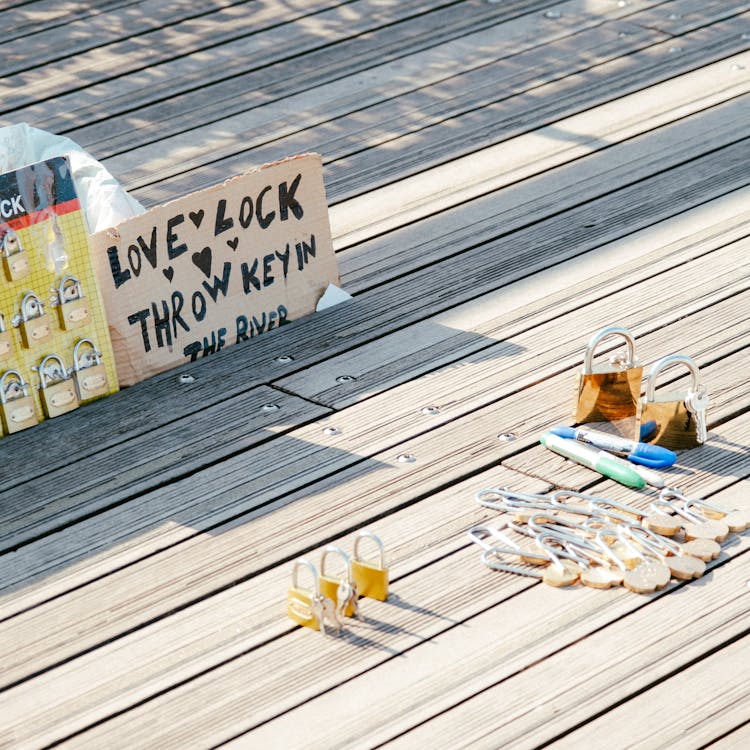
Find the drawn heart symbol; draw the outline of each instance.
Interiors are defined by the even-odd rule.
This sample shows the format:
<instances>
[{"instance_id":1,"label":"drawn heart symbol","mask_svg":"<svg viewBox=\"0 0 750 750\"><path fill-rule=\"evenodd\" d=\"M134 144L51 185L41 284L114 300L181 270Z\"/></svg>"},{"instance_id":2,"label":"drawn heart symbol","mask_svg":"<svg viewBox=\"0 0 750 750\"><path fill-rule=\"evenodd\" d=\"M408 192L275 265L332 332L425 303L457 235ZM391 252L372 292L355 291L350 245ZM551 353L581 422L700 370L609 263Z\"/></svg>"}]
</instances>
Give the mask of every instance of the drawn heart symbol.
<instances>
[{"instance_id":1,"label":"drawn heart symbol","mask_svg":"<svg viewBox=\"0 0 750 750\"><path fill-rule=\"evenodd\" d=\"M169 266L169 267L162 269L163 273L167 279L171 282L172 282L174 275L174 270L172 266Z\"/></svg>"},{"instance_id":2,"label":"drawn heart symbol","mask_svg":"<svg viewBox=\"0 0 750 750\"><path fill-rule=\"evenodd\" d=\"M231 240L227 240L227 245L231 247L233 251L237 251L236 250L238 246L238 237L235 237L235 238Z\"/></svg>"},{"instance_id":3,"label":"drawn heart symbol","mask_svg":"<svg viewBox=\"0 0 750 750\"><path fill-rule=\"evenodd\" d=\"M193 263L209 278L211 273L212 252L210 247L205 247L202 251L193 253L192 258Z\"/></svg>"},{"instance_id":4,"label":"drawn heart symbol","mask_svg":"<svg viewBox=\"0 0 750 750\"><path fill-rule=\"evenodd\" d=\"M196 212L189 212L189 218L194 224L196 228L199 228L202 221L204 217L205 210L201 209Z\"/></svg>"}]
</instances>

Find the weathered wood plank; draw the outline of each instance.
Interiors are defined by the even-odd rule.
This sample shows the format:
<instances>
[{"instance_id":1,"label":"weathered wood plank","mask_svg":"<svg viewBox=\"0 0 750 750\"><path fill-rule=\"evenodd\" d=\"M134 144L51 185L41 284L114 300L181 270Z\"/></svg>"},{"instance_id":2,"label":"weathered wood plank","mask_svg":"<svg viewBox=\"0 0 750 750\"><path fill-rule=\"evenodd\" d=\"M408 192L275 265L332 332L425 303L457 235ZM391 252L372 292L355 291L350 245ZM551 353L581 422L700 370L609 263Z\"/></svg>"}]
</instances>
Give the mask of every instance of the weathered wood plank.
<instances>
[{"instance_id":1,"label":"weathered wood plank","mask_svg":"<svg viewBox=\"0 0 750 750\"><path fill-rule=\"evenodd\" d=\"M682 289L681 294L663 298L658 293L666 281L654 275L655 265L643 265L637 304L634 287L628 287L587 308L582 305L566 321L568 333L561 337L559 309L552 305L550 318L544 326L527 329L507 342L493 345L490 339L478 354L456 351L464 369L462 393L457 390L452 366L448 365L420 382L403 386L336 415L333 424L344 433L341 437L320 437L325 425L319 422L290 433L283 449L268 444L257 458L240 456L233 462L238 466L257 462L258 467L280 463L287 467L284 484L287 492L291 481L309 482L314 465L327 472L362 460L423 430L437 427L501 397L580 362L586 332L608 324L611 306L632 301L630 317L622 320L640 326L649 320L649 330L658 329L689 311L684 300L695 298L695 286L701 288L697 315L676 324L674 340L687 339L696 328L707 331L704 347L695 358L718 356L717 341L729 341L732 351L744 329L742 319L735 320L747 296L731 296L749 286L738 273L744 266L745 252L739 242L691 262L678 259L670 283ZM82 470L77 463L6 490L4 497L4 544L17 544L88 515L133 495L139 486L145 489L158 478L158 472L169 471L174 480L184 469L181 458L169 468L169 451L160 451L152 462L136 441L131 448L118 446L86 460L87 482L71 481L70 477L80 477ZM121 456L131 451L145 458L130 471L129 483L112 470ZM59 536L55 543L65 548L65 560L85 541L80 528L71 533L76 543ZM426 416L415 413L415 399L440 405L443 414ZM563 415L567 412L572 384L551 400ZM725 264L731 271L705 282L707 269ZM385 341L387 361L399 366L400 355ZM717 322L728 317L726 328L720 326L718 337L710 335ZM49 498L61 486L69 487L66 494L50 502ZM167 435L182 432L181 422L163 431ZM45 498L38 508L29 503L28 497ZM209 424L222 421L210 412L205 412ZM201 431L200 419L193 428L196 433ZM523 354L534 350L533 361ZM388 382L380 367L383 384ZM291 465L299 469L289 474ZM217 467L217 477L224 471Z\"/></svg>"},{"instance_id":2,"label":"weathered wood plank","mask_svg":"<svg viewBox=\"0 0 750 750\"><path fill-rule=\"evenodd\" d=\"M238 658L81 736L76 744L83 747L107 740L116 743L125 720L136 733L159 726L158 745L177 746L191 730L204 742L223 740L282 714L281 718L252 732L251 737L261 744L276 731L282 744L297 746L291 739L295 726L303 726L313 747L351 746L353 732L378 740L387 738L402 719L406 724L414 701L403 698L418 685L419 710L425 712L463 692L488 686L606 626L620 627L626 616L641 617L640 609L662 608L646 622L659 624L664 611L673 613L662 626L673 629L685 661L700 644L693 630L684 627L685 617L674 618L674 598L662 593L644 608L645 599L625 591L553 590L529 581L487 572L478 562L475 547L446 557L447 538L433 549L434 563L399 581L393 587L396 598L390 605L365 602L375 618L368 627L351 623L351 635L337 642L310 642L309 633L297 631ZM741 628L747 601L725 596L736 580L747 578L747 536L726 551L727 556L737 556L737 562L715 569L710 580L681 589L681 594L691 600L691 614L715 640L727 635L726 630ZM376 711L351 711L353 705L340 697L351 686L351 701L357 705L369 693ZM220 707L220 719L208 721L203 706ZM514 628L501 627L511 607L514 614ZM325 721L326 715L340 717L340 727ZM460 515L465 511L454 495L453 506ZM712 628L725 615L725 631ZM62 692L42 685L44 691L58 697ZM446 669L435 669L435 659L440 657ZM707 619L704 614L714 606L720 610ZM427 507L421 508L423 519L431 516ZM172 725L161 718L167 714L175 719ZM72 679L72 665L63 668ZM21 689L30 694L33 682ZM422 544L435 544L428 536Z\"/></svg>"}]
</instances>

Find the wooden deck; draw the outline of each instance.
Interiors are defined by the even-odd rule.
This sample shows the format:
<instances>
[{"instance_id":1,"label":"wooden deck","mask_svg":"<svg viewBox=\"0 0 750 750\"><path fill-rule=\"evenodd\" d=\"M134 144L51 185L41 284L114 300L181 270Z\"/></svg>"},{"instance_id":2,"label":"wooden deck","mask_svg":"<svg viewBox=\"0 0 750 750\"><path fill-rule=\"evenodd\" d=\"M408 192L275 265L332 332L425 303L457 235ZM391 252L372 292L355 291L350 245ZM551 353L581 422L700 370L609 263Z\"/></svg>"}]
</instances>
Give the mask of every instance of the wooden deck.
<instances>
[{"instance_id":1,"label":"wooden deck","mask_svg":"<svg viewBox=\"0 0 750 750\"><path fill-rule=\"evenodd\" d=\"M0 442L0 748L325 748L746 748L750 742L750 531L731 535L703 578L644 596L618 589L558 588L485 568L464 531L498 515L474 503L476 490L503 485L519 490L578 489L646 506L653 492L633 492L546 452L537 442L545 427L570 422L575 378L589 336L606 325L623 324L636 336L638 356L646 366L667 353L686 353L698 361L710 394L707 444L681 454L668 479L689 496L750 505L750 3L727 0L402 0L22 1L1 1L0 124L23 122L71 137L97 158L145 205L154 205L284 156L313 150L321 154L342 284L354 299ZM338 637L298 627L284 614L293 560L302 555L316 562L329 542L349 550L360 529L375 531L385 542L392 583L389 601L362 600L363 621L349 620Z\"/></svg>"}]
</instances>

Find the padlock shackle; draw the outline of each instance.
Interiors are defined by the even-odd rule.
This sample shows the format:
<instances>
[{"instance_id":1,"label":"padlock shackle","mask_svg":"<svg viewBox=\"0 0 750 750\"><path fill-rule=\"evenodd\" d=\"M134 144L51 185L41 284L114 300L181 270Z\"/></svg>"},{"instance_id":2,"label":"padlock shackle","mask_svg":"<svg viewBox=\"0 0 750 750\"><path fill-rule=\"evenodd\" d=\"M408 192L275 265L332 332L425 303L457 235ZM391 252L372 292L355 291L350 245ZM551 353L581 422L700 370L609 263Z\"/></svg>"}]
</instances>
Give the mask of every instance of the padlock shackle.
<instances>
[{"instance_id":1,"label":"padlock shackle","mask_svg":"<svg viewBox=\"0 0 750 750\"><path fill-rule=\"evenodd\" d=\"M53 353L45 356L42 360L38 368L40 379L40 385L42 389L46 389L49 385L46 381L47 377L45 371L47 362L51 360L58 362L64 378L59 383L69 379L70 376L64 364L62 358L58 355Z\"/></svg>"},{"instance_id":2,"label":"padlock shackle","mask_svg":"<svg viewBox=\"0 0 750 750\"><path fill-rule=\"evenodd\" d=\"M700 386L700 373L698 365L693 359L686 355L676 354L664 356L652 366L647 378L646 398L647 402L654 402L655 396L656 379L661 372L671 366L676 365L684 365L692 375L692 383L691 387L694 392Z\"/></svg>"},{"instance_id":3,"label":"padlock shackle","mask_svg":"<svg viewBox=\"0 0 750 750\"><path fill-rule=\"evenodd\" d=\"M92 340L87 338L81 338L75 345L73 351L73 364L72 369L77 373L89 368L82 368L80 365L80 349L82 345L88 345L91 349L95 362L95 366L101 364L101 353L97 350L96 346Z\"/></svg>"},{"instance_id":4,"label":"padlock shackle","mask_svg":"<svg viewBox=\"0 0 750 750\"><path fill-rule=\"evenodd\" d=\"M337 554L344 560L346 568L346 582L351 584L352 580L351 561L346 552L341 548L335 545L328 545L324 550L321 556L320 565L320 575L323 577L327 577L325 571L325 563L327 556L331 553Z\"/></svg>"},{"instance_id":5,"label":"padlock shackle","mask_svg":"<svg viewBox=\"0 0 750 750\"><path fill-rule=\"evenodd\" d=\"M295 588L299 588L298 583L298 572L301 567L306 567L312 576L313 582L313 591L315 596L319 596L320 592L318 570L312 562L305 558L299 558L294 561L292 571L292 586Z\"/></svg>"},{"instance_id":6,"label":"padlock shackle","mask_svg":"<svg viewBox=\"0 0 750 750\"><path fill-rule=\"evenodd\" d=\"M63 295L66 285L76 287L78 292L78 299L83 297L83 292L81 283L79 279L71 275L66 275L61 280L58 286L59 305L64 304Z\"/></svg>"},{"instance_id":7,"label":"padlock shackle","mask_svg":"<svg viewBox=\"0 0 750 750\"><path fill-rule=\"evenodd\" d=\"M385 568L385 552L383 543L377 535L367 530L361 530L355 538L353 546L353 559L357 562L362 562L359 556L359 548L360 544L363 539L372 539L378 547L379 553L379 568Z\"/></svg>"},{"instance_id":8,"label":"padlock shackle","mask_svg":"<svg viewBox=\"0 0 750 750\"><path fill-rule=\"evenodd\" d=\"M3 373L3 374L0 378L0 403L7 403L5 395L5 383L8 376L13 376L16 378L24 396L29 396L29 387L22 374L18 370L10 369Z\"/></svg>"},{"instance_id":9,"label":"padlock shackle","mask_svg":"<svg viewBox=\"0 0 750 750\"><path fill-rule=\"evenodd\" d=\"M616 336L622 337L626 341L628 349L628 361L629 367L634 367L637 363L635 356L635 342L634 338L626 328L619 326L611 326L601 330L597 333L593 335L589 342L584 356L583 371L583 375L592 374L594 353L596 348L604 339Z\"/></svg>"},{"instance_id":10,"label":"padlock shackle","mask_svg":"<svg viewBox=\"0 0 750 750\"><path fill-rule=\"evenodd\" d=\"M44 306L40 298L36 293L29 291L22 298L20 306L21 317L24 323L42 316L44 313ZM35 300L39 308L39 312L36 316L29 317L26 312L26 306L33 300Z\"/></svg>"}]
</instances>

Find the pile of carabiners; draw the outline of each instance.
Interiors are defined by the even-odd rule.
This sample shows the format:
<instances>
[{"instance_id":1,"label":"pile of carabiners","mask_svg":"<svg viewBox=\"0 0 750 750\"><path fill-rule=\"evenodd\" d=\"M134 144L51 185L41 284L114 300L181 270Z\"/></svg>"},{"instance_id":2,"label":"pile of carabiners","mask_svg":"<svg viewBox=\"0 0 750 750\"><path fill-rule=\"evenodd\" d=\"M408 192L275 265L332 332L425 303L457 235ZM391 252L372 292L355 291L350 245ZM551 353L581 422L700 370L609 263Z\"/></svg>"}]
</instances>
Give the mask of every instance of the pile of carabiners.
<instances>
[{"instance_id":1,"label":"pile of carabiners","mask_svg":"<svg viewBox=\"0 0 750 750\"><path fill-rule=\"evenodd\" d=\"M505 517L496 525L478 525L468 530L470 539L482 548L482 562L492 569L537 578L550 585L559 587L580 583L597 589L621 585L636 593L651 593L666 586L671 579L688 580L703 576L707 562L718 557L721 551L720 543L732 532L741 532L750 526L750 511L728 508L700 499L689 499L677 490L665 487L646 510L601 497L565 490L543 495L513 492L502 487L480 490L475 499L480 505L502 512Z\"/></svg>"}]
</instances>

